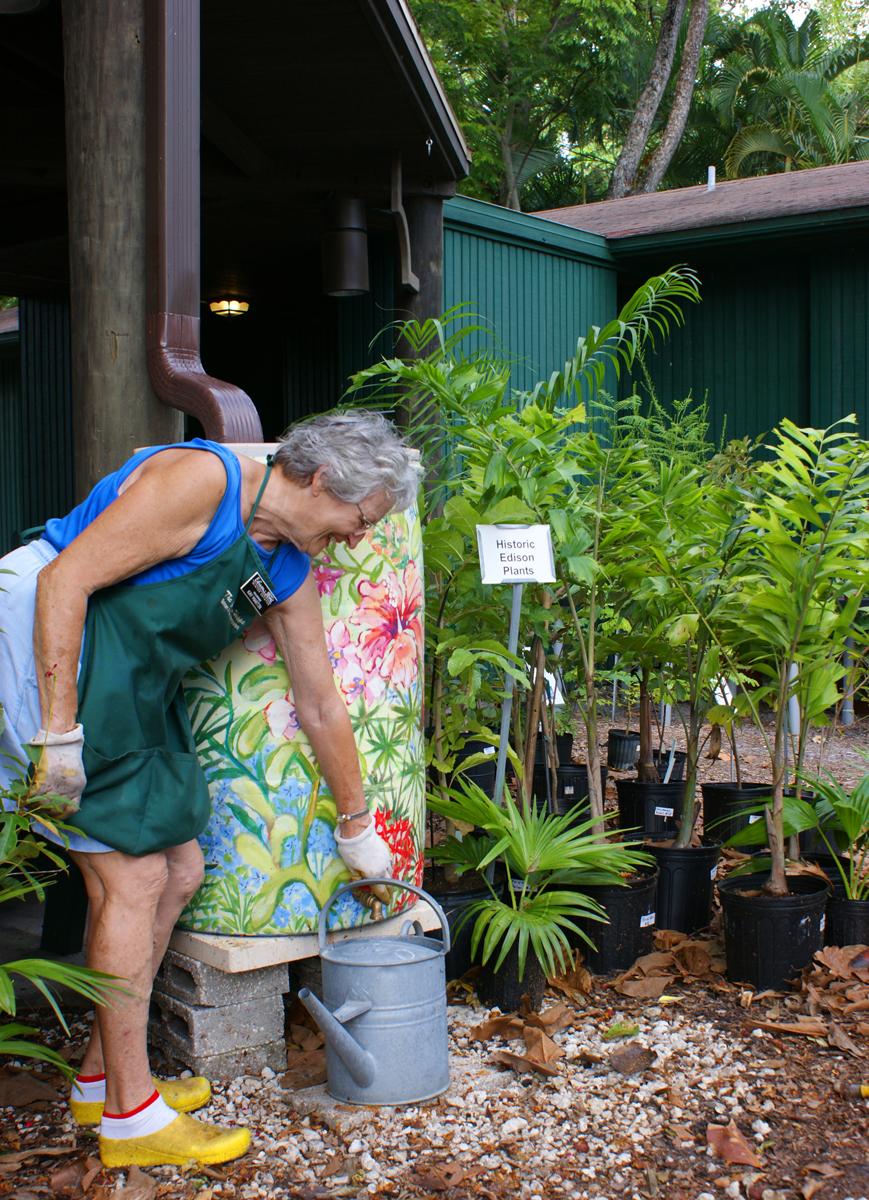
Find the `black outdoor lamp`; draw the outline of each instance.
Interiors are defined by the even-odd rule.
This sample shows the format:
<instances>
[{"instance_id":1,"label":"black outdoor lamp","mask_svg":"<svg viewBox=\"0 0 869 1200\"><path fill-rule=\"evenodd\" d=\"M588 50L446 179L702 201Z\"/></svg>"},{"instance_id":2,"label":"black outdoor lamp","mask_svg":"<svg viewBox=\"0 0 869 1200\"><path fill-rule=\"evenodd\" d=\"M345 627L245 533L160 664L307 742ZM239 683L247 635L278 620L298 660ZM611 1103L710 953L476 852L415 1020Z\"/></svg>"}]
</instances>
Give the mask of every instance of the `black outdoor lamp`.
<instances>
[{"instance_id":1,"label":"black outdoor lamp","mask_svg":"<svg viewBox=\"0 0 869 1200\"><path fill-rule=\"evenodd\" d=\"M322 273L323 289L326 294L341 297L360 295L369 292L369 276L365 203L361 199L345 196L338 196L331 200L326 211L326 225L322 238Z\"/></svg>"}]
</instances>

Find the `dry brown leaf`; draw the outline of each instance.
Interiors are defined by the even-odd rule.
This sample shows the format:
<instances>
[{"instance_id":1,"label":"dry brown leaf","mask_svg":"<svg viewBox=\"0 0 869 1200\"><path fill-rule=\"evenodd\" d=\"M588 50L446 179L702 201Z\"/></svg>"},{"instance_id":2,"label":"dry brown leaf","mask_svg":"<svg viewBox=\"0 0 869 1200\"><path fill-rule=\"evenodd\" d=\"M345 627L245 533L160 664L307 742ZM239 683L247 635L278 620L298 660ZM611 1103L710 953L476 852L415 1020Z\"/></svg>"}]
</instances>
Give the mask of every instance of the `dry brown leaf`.
<instances>
[{"instance_id":1,"label":"dry brown leaf","mask_svg":"<svg viewBox=\"0 0 869 1200\"><path fill-rule=\"evenodd\" d=\"M591 994L593 990L593 978L587 969L578 960L573 969L559 976L553 977L548 980L549 985L567 994L569 998L580 997Z\"/></svg>"},{"instance_id":2,"label":"dry brown leaf","mask_svg":"<svg viewBox=\"0 0 869 1200\"><path fill-rule=\"evenodd\" d=\"M503 1015L491 1018L472 1028L469 1032L471 1037L479 1041L486 1041L495 1036L499 1036L509 1040L521 1038L525 1024L522 1018L514 1015Z\"/></svg>"},{"instance_id":3,"label":"dry brown leaf","mask_svg":"<svg viewBox=\"0 0 869 1200\"><path fill-rule=\"evenodd\" d=\"M828 1181L823 1179L815 1179L808 1182L801 1186L800 1194L804 1200L812 1200L813 1197L826 1186Z\"/></svg>"},{"instance_id":4,"label":"dry brown leaf","mask_svg":"<svg viewBox=\"0 0 869 1200\"><path fill-rule=\"evenodd\" d=\"M145 1173L136 1166L131 1166L127 1174L125 1183L116 1187L112 1193L112 1197L123 1197L123 1200L150 1200L157 1195L157 1181Z\"/></svg>"},{"instance_id":5,"label":"dry brown leaf","mask_svg":"<svg viewBox=\"0 0 869 1200\"><path fill-rule=\"evenodd\" d=\"M683 941L687 940L689 935L678 931L670 930L656 930L653 939L653 943L657 950L668 951L679 945Z\"/></svg>"},{"instance_id":6,"label":"dry brown leaf","mask_svg":"<svg viewBox=\"0 0 869 1200\"><path fill-rule=\"evenodd\" d=\"M60 1098L57 1089L31 1072L8 1068L0 1071L0 1107L10 1106L20 1108L43 1102L54 1102Z\"/></svg>"},{"instance_id":7,"label":"dry brown leaf","mask_svg":"<svg viewBox=\"0 0 869 1200\"><path fill-rule=\"evenodd\" d=\"M669 1125L668 1131L673 1139L679 1141L694 1141L694 1135L690 1128L684 1125L678 1124Z\"/></svg>"},{"instance_id":8,"label":"dry brown leaf","mask_svg":"<svg viewBox=\"0 0 869 1200\"><path fill-rule=\"evenodd\" d=\"M706 978L714 971L723 969L718 965L718 960L710 952L709 944L693 940L682 942L673 952L678 966L684 974L701 978Z\"/></svg>"},{"instance_id":9,"label":"dry brown leaf","mask_svg":"<svg viewBox=\"0 0 869 1200\"><path fill-rule=\"evenodd\" d=\"M529 1014L525 1021L527 1025L539 1027L549 1034L559 1031L572 1025L575 1019L575 1014L563 1002L558 1002L543 1012Z\"/></svg>"},{"instance_id":10,"label":"dry brown leaf","mask_svg":"<svg viewBox=\"0 0 869 1200\"><path fill-rule=\"evenodd\" d=\"M851 969L855 971L869 969L869 947L861 947L857 948L857 952L850 962Z\"/></svg>"},{"instance_id":11,"label":"dry brown leaf","mask_svg":"<svg viewBox=\"0 0 869 1200\"><path fill-rule=\"evenodd\" d=\"M608 1066L622 1074L628 1075L638 1073L648 1068L654 1062L655 1056L654 1051L634 1041L617 1048L610 1053L607 1060Z\"/></svg>"},{"instance_id":12,"label":"dry brown leaf","mask_svg":"<svg viewBox=\"0 0 869 1200\"><path fill-rule=\"evenodd\" d=\"M55 1194L73 1191L79 1191L85 1168L83 1161L77 1161L65 1165L52 1172L49 1177L49 1185Z\"/></svg>"},{"instance_id":13,"label":"dry brown leaf","mask_svg":"<svg viewBox=\"0 0 869 1200\"><path fill-rule=\"evenodd\" d=\"M546 1063L524 1056L505 1051L497 1051L492 1056L492 1061L502 1063L521 1073L534 1072L549 1076L556 1076L560 1073L558 1069Z\"/></svg>"},{"instance_id":14,"label":"dry brown leaf","mask_svg":"<svg viewBox=\"0 0 869 1200\"><path fill-rule=\"evenodd\" d=\"M10 1175L15 1173L23 1162L31 1158L48 1157L55 1157L77 1153L77 1147L72 1146L62 1148L46 1147L39 1147L11 1153L0 1156L0 1175Z\"/></svg>"},{"instance_id":15,"label":"dry brown leaf","mask_svg":"<svg viewBox=\"0 0 869 1200\"><path fill-rule=\"evenodd\" d=\"M718 1156L729 1162L743 1164L759 1168L763 1164L754 1149L741 1133L732 1120L727 1126L723 1126L711 1124L707 1126L707 1143Z\"/></svg>"},{"instance_id":16,"label":"dry brown leaf","mask_svg":"<svg viewBox=\"0 0 869 1200\"><path fill-rule=\"evenodd\" d=\"M340 1155L337 1155L323 1167L318 1169L319 1176L323 1178L329 1178L335 1175L345 1175L351 1176L359 1169L359 1160L354 1156L345 1157ZM197 1193L197 1200L199 1200L199 1193Z\"/></svg>"},{"instance_id":17,"label":"dry brown leaf","mask_svg":"<svg viewBox=\"0 0 869 1200\"><path fill-rule=\"evenodd\" d=\"M82 1193L86 1194L103 1168L100 1160L90 1155L86 1161L85 1165L86 1169L80 1184Z\"/></svg>"},{"instance_id":18,"label":"dry brown leaf","mask_svg":"<svg viewBox=\"0 0 869 1200\"><path fill-rule=\"evenodd\" d=\"M759 1028L765 1031L794 1034L811 1037L825 1037L828 1033L827 1025L816 1017L799 1018L796 1022L751 1021L752 1028Z\"/></svg>"},{"instance_id":19,"label":"dry brown leaf","mask_svg":"<svg viewBox=\"0 0 869 1200\"><path fill-rule=\"evenodd\" d=\"M814 954L814 961L822 965L836 978L842 980L852 980L858 968L853 965L855 958L859 958L859 954L855 956L854 947L843 947L827 946Z\"/></svg>"},{"instance_id":20,"label":"dry brown leaf","mask_svg":"<svg viewBox=\"0 0 869 1200\"><path fill-rule=\"evenodd\" d=\"M805 1171L812 1172L830 1178L836 1177L842 1174L841 1170L827 1163L809 1163L804 1168Z\"/></svg>"},{"instance_id":21,"label":"dry brown leaf","mask_svg":"<svg viewBox=\"0 0 869 1200\"><path fill-rule=\"evenodd\" d=\"M856 1044L848 1035L844 1029L833 1022L827 1035L828 1040L831 1045L856 1057L865 1057L865 1053L863 1049Z\"/></svg>"},{"instance_id":22,"label":"dry brown leaf","mask_svg":"<svg viewBox=\"0 0 869 1200\"><path fill-rule=\"evenodd\" d=\"M303 1025L290 1024L290 1039L304 1052L311 1051L324 1046L325 1042L322 1032L315 1030Z\"/></svg>"},{"instance_id":23,"label":"dry brown leaf","mask_svg":"<svg viewBox=\"0 0 869 1200\"><path fill-rule=\"evenodd\" d=\"M324 1082L326 1078L326 1058L324 1049L319 1049L305 1052L288 1050L287 1055L288 1070L278 1079L280 1086L286 1089L298 1089L312 1086Z\"/></svg>"},{"instance_id":24,"label":"dry brown leaf","mask_svg":"<svg viewBox=\"0 0 869 1200\"><path fill-rule=\"evenodd\" d=\"M614 980L614 987L619 993L633 998L652 999L660 997L675 980L676 976L650 976L643 978L627 979L620 982Z\"/></svg>"},{"instance_id":25,"label":"dry brown leaf","mask_svg":"<svg viewBox=\"0 0 869 1200\"><path fill-rule=\"evenodd\" d=\"M524 1028L523 1035L529 1060L545 1063L552 1063L563 1057L565 1053L564 1049L556 1043L541 1029L529 1025Z\"/></svg>"},{"instance_id":26,"label":"dry brown leaf","mask_svg":"<svg viewBox=\"0 0 869 1200\"><path fill-rule=\"evenodd\" d=\"M468 1170L455 1163L447 1163L428 1168L415 1172L411 1177L416 1186L437 1192L444 1191L457 1186L471 1178L477 1172Z\"/></svg>"}]
</instances>

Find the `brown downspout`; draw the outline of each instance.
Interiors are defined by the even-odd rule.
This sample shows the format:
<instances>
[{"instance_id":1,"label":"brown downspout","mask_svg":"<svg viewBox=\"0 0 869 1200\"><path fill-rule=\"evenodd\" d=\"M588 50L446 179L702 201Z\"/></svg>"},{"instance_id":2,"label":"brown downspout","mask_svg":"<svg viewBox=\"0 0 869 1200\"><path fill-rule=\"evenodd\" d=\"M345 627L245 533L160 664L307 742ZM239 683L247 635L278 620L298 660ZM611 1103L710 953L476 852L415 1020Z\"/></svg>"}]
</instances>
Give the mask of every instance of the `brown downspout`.
<instances>
[{"instance_id":1,"label":"brown downspout","mask_svg":"<svg viewBox=\"0 0 869 1200\"><path fill-rule=\"evenodd\" d=\"M205 374L200 355L200 0L145 0L147 219L147 362L152 388L164 403L198 419L207 437L220 441L260 442L263 436L259 416L249 396L239 387Z\"/></svg>"}]
</instances>

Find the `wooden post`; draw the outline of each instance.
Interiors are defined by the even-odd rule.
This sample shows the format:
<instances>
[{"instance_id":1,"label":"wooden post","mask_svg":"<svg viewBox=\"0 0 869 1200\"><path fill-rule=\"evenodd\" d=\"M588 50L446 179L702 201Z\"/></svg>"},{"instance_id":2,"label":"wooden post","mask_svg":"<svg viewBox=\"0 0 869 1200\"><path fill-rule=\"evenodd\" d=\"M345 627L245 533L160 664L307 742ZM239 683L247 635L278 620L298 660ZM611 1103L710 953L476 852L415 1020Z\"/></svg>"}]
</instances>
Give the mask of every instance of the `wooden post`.
<instances>
[{"instance_id":1,"label":"wooden post","mask_svg":"<svg viewBox=\"0 0 869 1200\"><path fill-rule=\"evenodd\" d=\"M439 316L443 309L443 199L439 196L418 195L407 198L404 203L410 239L411 266L419 281L419 292L405 290L395 299L400 319L414 319L421 323L432 317ZM414 429L431 423L434 413L417 410L412 402L406 405L400 415L401 423L406 427L410 440L414 442ZM412 356L412 349L403 344L398 347L399 354ZM429 475L436 475L437 465L428 462Z\"/></svg>"},{"instance_id":2,"label":"wooden post","mask_svg":"<svg viewBox=\"0 0 869 1200\"><path fill-rule=\"evenodd\" d=\"M81 498L99 478L119 466L135 447L174 441L183 437L183 416L158 400L150 386L146 361L145 174L144 0L62 0L66 105L66 142L69 228L72 383L77 494Z\"/></svg>"}]
</instances>

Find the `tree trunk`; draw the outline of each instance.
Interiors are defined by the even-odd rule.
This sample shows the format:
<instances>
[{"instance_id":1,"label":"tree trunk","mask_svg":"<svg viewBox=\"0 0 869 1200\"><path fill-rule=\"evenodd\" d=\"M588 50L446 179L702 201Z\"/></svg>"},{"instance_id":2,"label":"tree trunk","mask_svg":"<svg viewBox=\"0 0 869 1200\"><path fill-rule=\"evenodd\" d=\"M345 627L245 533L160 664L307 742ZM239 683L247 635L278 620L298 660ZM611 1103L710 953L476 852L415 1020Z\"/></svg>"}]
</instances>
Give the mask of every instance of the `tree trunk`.
<instances>
[{"instance_id":1,"label":"tree trunk","mask_svg":"<svg viewBox=\"0 0 869 1200\"><path fill-rule=\"evenodd\" d=\"M150 386L146 358L144 0L63 0L64 59L71 313L71 359L77 494L82 497L104 475L119 466L136 447L175 441L183 437L183 416L157 399Z\"/></svg>"},{"instance_id":2,"label":"tree trunk","mask_svg":"<svg viewBox=\"0 0 869 1200\"><path fill-rule=\"evenodd\" d=\"M638 781L643 782L658 782L659 774L652 757L652 735L651 698L649 692L649 668L644 665L641 669L639 705L639 723L640 745L637 773Z\"/></svg>"},{"instance_id":3,"label":"tree trunk","mask_svg":"<svg viewBox=\"0 0 869 1200\"><path fill-rule=\"evenodd\" d=\"M708 18L708 0L692 0L688 27L670 110L665 128L659 144L654 153L639 190L645 193L654 192L660 184L678 147L684 132L692 100L698 66Z\"/></svg>"},{"instance_id":4,"label":"tree trunk","mask_svg":"<svg viewBox=\"0 0 869 1200\"><path fill-rule=\"evenodd\" d=\"M671 74L681 23L687 0L667 0L654 59L648 79L639 99L623 148L614 169L608 198L620 198L633 192L637 170L646 146L659 105Z\"/></svg>"}]
</instances>

